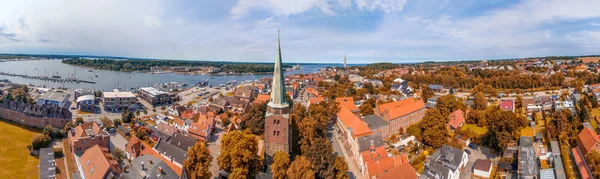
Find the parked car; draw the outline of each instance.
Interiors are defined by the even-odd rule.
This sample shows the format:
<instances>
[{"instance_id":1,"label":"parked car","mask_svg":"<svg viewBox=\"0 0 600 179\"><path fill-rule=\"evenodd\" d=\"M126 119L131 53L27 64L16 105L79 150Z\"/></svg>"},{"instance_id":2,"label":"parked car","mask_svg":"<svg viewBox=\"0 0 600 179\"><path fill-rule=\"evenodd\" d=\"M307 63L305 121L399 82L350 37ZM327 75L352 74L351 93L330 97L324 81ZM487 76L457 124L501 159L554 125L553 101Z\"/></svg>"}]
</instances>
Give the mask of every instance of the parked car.
<instances>
[{"instance_id":1,"label":"parked car","mask_svg":"<svg viewBox=\"0 0 600 179\"><path fill-rule=\"evenodd\" d=\"M475 150L477 150L478 147L474 144L473 145L472 143L468 145L469 147Z\"/></svg>"},{"instance_id":2,"label":"parked car","mask_svg":"<svg viewBox=\"0 0 600 179\"><path fill-rule=\"evenodd\" d=\"M465 152L470 155L471 153L469 150L465 149L464 150Z\"/></svg>"}]
</instances>

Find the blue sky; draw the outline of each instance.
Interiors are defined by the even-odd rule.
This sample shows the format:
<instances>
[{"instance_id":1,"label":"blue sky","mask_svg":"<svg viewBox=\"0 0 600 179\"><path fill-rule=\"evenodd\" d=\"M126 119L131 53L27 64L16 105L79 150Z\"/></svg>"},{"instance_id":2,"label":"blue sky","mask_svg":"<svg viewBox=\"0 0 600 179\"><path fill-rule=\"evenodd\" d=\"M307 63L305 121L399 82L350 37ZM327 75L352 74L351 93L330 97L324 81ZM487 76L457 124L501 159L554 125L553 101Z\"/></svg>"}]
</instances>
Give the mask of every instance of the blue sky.
<instances>
[{"instance_id":1,"label":"blue sky","mask_svg":"<svg viewBox=\"0 0 600 179\"><path fill-rule=\"evenodd\" d=\"M491 59L561 55L583 55L600 54L600 1L596 0L375 0L171 0L106 0L102 1L82 0L47 0L43 1L25 0L18 1L0 0L0 53L77 54L171 59L268 62L274 61L277 36L277 29L281 29L283 62L342 62L345 54L350 63L403 62Z\"/></svg>"}]
</instances>

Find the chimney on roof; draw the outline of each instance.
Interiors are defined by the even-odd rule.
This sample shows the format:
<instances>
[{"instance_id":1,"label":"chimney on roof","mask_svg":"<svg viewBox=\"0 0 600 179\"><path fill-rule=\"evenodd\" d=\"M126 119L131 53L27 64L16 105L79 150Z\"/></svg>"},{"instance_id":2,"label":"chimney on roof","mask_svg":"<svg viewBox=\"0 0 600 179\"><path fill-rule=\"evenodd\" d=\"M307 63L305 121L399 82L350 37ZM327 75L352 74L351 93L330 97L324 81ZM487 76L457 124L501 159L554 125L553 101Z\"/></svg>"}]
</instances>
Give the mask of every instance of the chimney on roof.
<instances>
[{"instance_id":1,"label":"chimney on roof","mask_svg":"<svg viewBox=\"0 0 600 179\"><path fill-rule=\"evenodd\" d=\"M142 160L141 165L141 169L144 170L144 162Z\"/></svg>"},{"instance_id":2,"label":"chimney on roof","mask_svg":"<svg viewBox=\"0 0 600 179\"><path fill-rule=\"evenodd\" d=\"M150 158L148 163L150 164L153 164L153 162Z\"/></svg>"}]
</instances>

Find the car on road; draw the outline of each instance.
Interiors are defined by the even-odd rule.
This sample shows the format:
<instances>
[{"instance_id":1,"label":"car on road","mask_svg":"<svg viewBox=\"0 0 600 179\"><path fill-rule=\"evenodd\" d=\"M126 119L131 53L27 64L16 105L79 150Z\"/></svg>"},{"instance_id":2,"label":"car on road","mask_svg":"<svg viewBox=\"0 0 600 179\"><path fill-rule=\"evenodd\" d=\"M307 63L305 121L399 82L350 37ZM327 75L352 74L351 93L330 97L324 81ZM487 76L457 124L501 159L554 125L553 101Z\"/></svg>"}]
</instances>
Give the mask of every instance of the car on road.
<instances>
[{"instance_id":1,"label":"car on road","mask_svg":"<svg viewBox=\"0 0 600 179\"><path fill-rule=\"evenodd\" d=\"M476 145L471 143L471 144L468 145L469 147L475 150L477 150L477 146Z\"/></svg>"},{"instance_id":2,"label":"car on road","mask_svg":"<svg viewBox=\"0 0 600 179\"><path fill-rule=\"evenodd\" d=\"M465 152L470 155L471 153L472 152L466 149L464 149Z\"/></svg>"}]
</instances>

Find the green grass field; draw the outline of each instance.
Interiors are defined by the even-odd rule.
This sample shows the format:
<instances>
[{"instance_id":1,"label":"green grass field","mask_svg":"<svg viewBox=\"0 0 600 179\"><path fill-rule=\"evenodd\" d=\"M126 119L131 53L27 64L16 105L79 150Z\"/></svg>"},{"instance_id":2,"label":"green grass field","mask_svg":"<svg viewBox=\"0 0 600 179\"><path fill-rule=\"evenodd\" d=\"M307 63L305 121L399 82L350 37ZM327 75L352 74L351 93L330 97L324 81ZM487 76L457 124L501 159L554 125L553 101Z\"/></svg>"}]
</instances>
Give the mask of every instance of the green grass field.
<instances>
[{"instance_id":1,"label":"green grass field","mask_svg":"<svg viewBox=\"0 0 600 179\"><path fill-rule=\"evenodd\" d=\"M23 126L0 119L0 176L15 178L38 178L38 167L39 161L36 157L29 155L29 151L26 147L31 143L31 137L40 132L40 130Z\"/></svg>"},{"instance_id":2,"label":"green grass field","mask_svg":"<svg viewBox=\"0 0 600 179\"><path fill-rule=\"evenodd\" d=\"M486 127L479 127L475 124L465 124L467 123L463 124L462 129L463 130L470 129L472 130L480 136L485 135L487 132L488 131Z\"/></svg>"}]
</instances>

